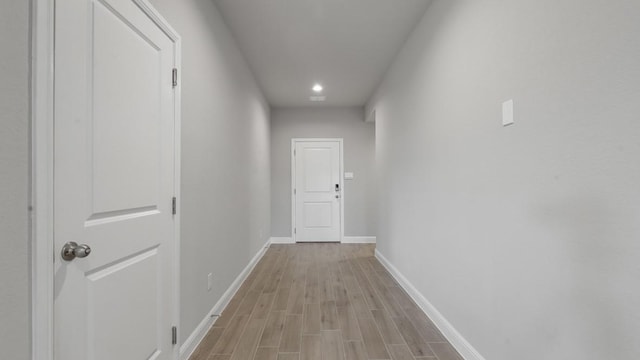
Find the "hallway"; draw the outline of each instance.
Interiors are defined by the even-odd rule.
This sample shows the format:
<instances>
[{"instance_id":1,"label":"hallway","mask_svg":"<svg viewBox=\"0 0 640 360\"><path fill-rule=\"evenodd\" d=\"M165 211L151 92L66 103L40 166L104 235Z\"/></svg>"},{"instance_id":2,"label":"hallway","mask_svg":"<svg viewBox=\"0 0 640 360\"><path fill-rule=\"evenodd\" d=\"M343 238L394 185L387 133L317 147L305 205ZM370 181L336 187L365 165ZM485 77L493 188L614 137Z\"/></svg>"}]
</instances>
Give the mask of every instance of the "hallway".
<instances>
[{"instance_id":1,"label":"hallway","mask_svg":"<svg viewBox=\"0 0 640 360\"><path fill-rule=\"evenodd\" d=\"M0 3L0 69L6 77L0 87L0 231L6 249L0 257L0 360L288 360L292 359L443 360L640 360L640 160L640 0L557 0L523 1L459 0L271 0L5 0Z\"/></svg>"},{"instance_id":2,"label":"hallway","mask_svg":"<svg viewBox=\"0 0 640 360\"><path fill-rule=\"evenodd\" d=\"M374 256L374 245L308 244L272 245L243 284L190 359L195 360L248 360L303 360L312 359L337 360L341 359L352 360L379 359L410 360L417 359L450 360L461 359L426 316L399 286Z\"/></svg>"}]
</instances>

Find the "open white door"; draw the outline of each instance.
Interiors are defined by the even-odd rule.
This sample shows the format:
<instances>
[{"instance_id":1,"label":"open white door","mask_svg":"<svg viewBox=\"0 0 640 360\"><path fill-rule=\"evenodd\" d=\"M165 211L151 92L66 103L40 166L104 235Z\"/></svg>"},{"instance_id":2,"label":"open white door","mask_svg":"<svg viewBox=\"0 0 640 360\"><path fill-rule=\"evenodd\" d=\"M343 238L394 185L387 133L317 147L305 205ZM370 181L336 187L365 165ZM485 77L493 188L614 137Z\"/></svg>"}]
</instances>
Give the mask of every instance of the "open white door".
<instances>
[{"instance_id":1,"label":"open white door","mask_svg":"<svg viewBox=\"0 0 640 360\"><path fill-rule=\"evenodd\" d=\"M172 77L177 58L177 37L144 0L56 0L55 16L54 234L55 246L54 353L56 360L113 360L172 359L175 347L172 343L172 326L176 316L175 248L177 219L173 215L172 199L175 195L177 96ZM69 247L71 241L79 244L75 251ZM63 259L62 250L69 249L67 259Z\"/></svg>"},{"instance_id":2,"label":"open white door","mask_svg":"<svg viewBox=\"0 0 640 360\"><path fill-rule=\"evenodd\" d=\"M342 235L342 208L343 200L342 177L342 139L293 139L293 159L292 163L293 171L293 237L296 242L340 242Z\"/></svg>"}]
</instances>

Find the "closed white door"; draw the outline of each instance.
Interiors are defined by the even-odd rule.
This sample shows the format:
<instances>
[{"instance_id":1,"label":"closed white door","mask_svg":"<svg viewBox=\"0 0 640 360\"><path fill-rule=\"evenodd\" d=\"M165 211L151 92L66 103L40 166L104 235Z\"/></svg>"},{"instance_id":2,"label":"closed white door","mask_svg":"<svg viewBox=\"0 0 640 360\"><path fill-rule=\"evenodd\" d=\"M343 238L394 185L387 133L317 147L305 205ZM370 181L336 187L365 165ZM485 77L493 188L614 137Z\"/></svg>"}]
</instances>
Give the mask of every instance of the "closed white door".
<instances>
[{"instance_id":1,"label":"closed white door","mask_svg":"<svg viewBox=\"0 0 640 360\"><path fill-rule=\"evenodd\" d=\"M342 230L342 221L341 140L294 140L294 159L293 163L294 183L294 239L298 242L341 242Z\"/></svg>"},{"instance_id":2,"label":"closed white door","mask_svg":"<svg viewBox=\"0 0 640 360\"><path fill-rule=\"evenodd\" d=\"M172 324L175 320L176 284L174 280L175 224L172 202L175 184L174 171L176 104L172 75L176 57L176 42L160 26L162 20L154 17L146 2L137 0L56 0L55 27L54 224L55 252L54 351L56 360L135 360L173 359ZM62 249L67 249L68 258L63 260ZM79 244L74 251L71 242Z\"/></svg>"}]
</instances>

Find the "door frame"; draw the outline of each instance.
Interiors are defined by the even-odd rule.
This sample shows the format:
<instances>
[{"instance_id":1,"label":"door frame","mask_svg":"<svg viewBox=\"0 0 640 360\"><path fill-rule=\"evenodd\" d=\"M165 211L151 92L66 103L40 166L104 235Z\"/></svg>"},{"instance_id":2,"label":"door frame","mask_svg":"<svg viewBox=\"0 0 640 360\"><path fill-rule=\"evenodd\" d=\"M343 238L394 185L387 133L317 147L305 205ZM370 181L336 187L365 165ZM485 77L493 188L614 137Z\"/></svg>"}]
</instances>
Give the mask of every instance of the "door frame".
<instances>
[{"instance_id":1,"label":"door frame","mask_svg":"<svg viewBox=\"0 0 640 360\"><path fill-rule=\"evenodd\" d=\"M295 153L296 143L303 142L339 142L339 179L341 188L340 205L340 230L339 243L342 243L344 239L344 200L345 196L344 177L344 153L343 138L291 138L291 186L290 190L291 198L291 214L292 212L291 233L293 242L297 244L297 235L295 231L296 223L296 201L294 192L296 181L296 174Z\"/></svg>"},{"instance_id":2,"label":"door frame","mask_svg":"<svg viewBox=\"0 0 640 360\"><path fill-rule=\"evenodd\" d=\"M54 82L55 66L54 62L55 0L31 0L31 11L30 116L31 120L30 147L30 194L29 201L30 227L29 231L31 251L30 265L31 275L31 360L54 360L54 255L54 209L53 205L54 193ZM181 128L181 86L179 78L174 91L174 191L180 210ZM172 265L174 286L172 323L180 329L180 211L174 217L174 245ZM131 0L174 42L174 67L181 70L181 37L153 7L148 0ZM175 344L172 349L173 359L178 359L180 344Z\"/></svg>"}]
</instances>

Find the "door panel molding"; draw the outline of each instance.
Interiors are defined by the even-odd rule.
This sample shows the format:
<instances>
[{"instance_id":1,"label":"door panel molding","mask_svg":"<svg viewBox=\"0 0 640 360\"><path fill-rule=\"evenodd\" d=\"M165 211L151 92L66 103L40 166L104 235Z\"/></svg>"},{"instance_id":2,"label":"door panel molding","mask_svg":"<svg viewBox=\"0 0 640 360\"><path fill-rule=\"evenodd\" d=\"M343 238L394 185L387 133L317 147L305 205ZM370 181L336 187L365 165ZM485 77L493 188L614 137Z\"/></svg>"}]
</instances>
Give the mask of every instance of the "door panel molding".
<instances>
[{"instance_id":1,"label":"door panel molding","mask_svg":"<svg viewBox=\"0 0 640 360\"><path fill-rule=\"evenodd\" d=\"M344 142L343 138L291 138L291 150L290 154L291 160L291 184L290 188L291 200L291 232L293 243L297 243L297 235L295 230L296 224L296 197L294 193L296 182L296 164L295 151L297 143L312 142L339 142L339 178L341 189L341 194L339 203L340 213L340 219L339 242L344 242L344 228L345 224L344 207L344 201L346 194L344 183Z\"/></svg>"},{"instance_id":2,"label":"door panel molding","mask_svg":"<svg viewBox=\"0 0 640 360\"><path fill-rule=\"evenodd\" d=\"M31 154L30 195L29 208L31 219L30 227L31 261L31 358L35 360L54 360L54 258L53 211L54 181L54 72L55 0L32 0L31 49L32 55L31 66ZM176 69L181 69L181 37L152 6L148 0L132 0L173 43L174 49L174 65ZM181 87L179 78L174 90L174 155L174 193L180 206L180 191ZM179 305L180 213L174 216L174 248L172 261L174 290L171 320L179 328ZM177 359L179 352L179 344L173 347L172 359Z\"/></svg>"}]
</instances>

